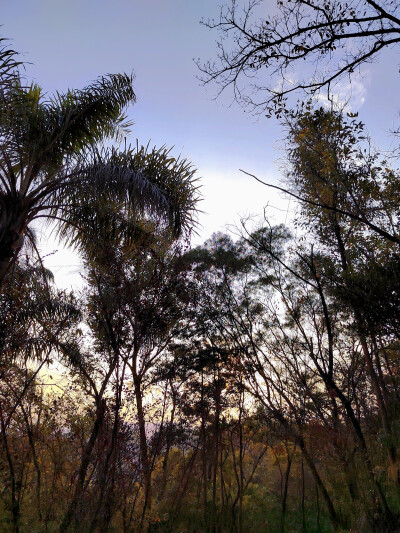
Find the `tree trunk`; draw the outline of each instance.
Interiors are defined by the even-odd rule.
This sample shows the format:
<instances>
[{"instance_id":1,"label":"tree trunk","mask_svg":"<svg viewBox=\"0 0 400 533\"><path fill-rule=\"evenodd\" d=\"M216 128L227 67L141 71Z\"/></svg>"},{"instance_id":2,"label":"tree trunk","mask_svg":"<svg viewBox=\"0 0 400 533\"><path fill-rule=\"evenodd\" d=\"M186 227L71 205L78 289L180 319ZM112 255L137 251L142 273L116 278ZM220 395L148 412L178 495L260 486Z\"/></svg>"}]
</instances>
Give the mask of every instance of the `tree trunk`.
<instances>
[{"instance_id":1,"label":"tree trunk","mask_svg":"<svg viewBox=\"0 0 400 533\"><path fill-rule=\"evenodd\" d=\"M382 422L383 429L389 442L388 453L390 464L392 468L398 468L397 461L397 452L393 442L392 428L388 417L387 408L385 402L385 385L379 374L375 370L366 337L366 330L363 324L364 322L361 309L353 305L353 311L357 327L357 331L361 344L362 352L363 356L371 382L372 388L377 402L378 408ZM336 220L335 214L334 223L334 230L338 242L341 259L342 271L347 272L349 268L349 264L343 241L340 227ZM398 484L398 477L396 475Z\"/></svg>"},{"instance_id":2,"label":"tree trunk","mask_svg":"<svg viewBox=\"0 0 400 533\"><path fill-rule=\"evenodd\" d=\"M11 205L2 205L2 216L0 222L0 286L1 286L11 265L15 260L19 251L22 247L24 241L23 232L23 225L25 217L19 213L24 210L19 199L8 199Z\"/></svg>"},{"instance_id":3,"label":"tree trunk","mask_svg":"<svg viewBox=\"0 0 400 533\"><path fill-rule=\"evenodd\" d=\"M75 488L74 495L69 505L66 513L62 521L59 531L61 533L65 533L69 528L76 511L79 501L83 493L86 476L93 450L101 428L103 424L106 407L106 401L102 398L97 407L96 418L92 432L83 452L81 463L78 474L78 477Z\"/></svg>"},{"instance_id":4,"label":"tree trunk","mask_svg":"<svg viewBox=\"0 0 400 533\"><path fill-rule=\"evenodd\" d=\"M382 511L389 521L393 519L392 514L388 506L386 498L382 489L379 483L375 478L372 462L370 458L366 443L360 424L349 401L333 380L329 380L327 384L331 389L335 391L339 399L342 403L355 432L360 449L362 453L368 476L372 489L378 497Z\"/></svg>"},{"instance_id":5,"label":"tree trunk","mask_svg":"<svg viewBox=\"0 0 400 533\"><path fill-rule=\"evenodd\" d=\"M160 491L160 501L163 497L166 489L167 482L168 466L169 457L172 441L172 435L171 437L174 422L176 406L176 394L173 389L173 385L171 385L172 393L172 406L170 418L168 426L165 451L164 454L162 467L163 469L162 479Z\"/></svg>"},{"instance_id":6,"label":"tree trunk","mask_svg":"<svg viewBox=\"0 0 400 533\"><path fill-rule=\"evenodd\" d=\"M139 432L139 438L144 487L144 496L143 517L146 513L146 510L151 510L152 504L151 470L148 452L148 447L146 434L145 419L143 405L143 400L141 386L141 380L138 376L134 376L134 381L135 397L136 401Z\"/></svg>"},{"instance_id":7,"label":"tree trunk","mask_svg":"<svg viewBox=\"0 0 400 533\"><path fill-rule=\"evenodd\" d=\"M306 528L305 507L305 482L304 461L304 455L302 455L301 464L301 471L302 477L301 475L302 490L301 494L302 494L301 506L302 510L302 529L303 533L306 533Z\"/></svg>"},{"instance_id":8,"label":"tree trunk","mask_svg":"<svg viewBox=\"0 0 400 533\"><path fill-rule=\"evenodd\" d=\"M287 500L289 483L291 466L293 457L289 453L289 451L286 447L287 457L287 466L286 466L284 482L282 499L281 520L281 533L285 533L285 526L286 514Z\"/></svg>"},{"instance_id":9,"label":"tree trunk","mask_svg":"<svg viewBox=\"0 0 400 533\"><path fill-rule=\"evenodd\" d=\"M243 439L243 426L242 421L243 411L244 391L241 391L240 400L239 423L239 480L240 484L239 503L239 528L238 533L243 533L243 503L244 483L244 479L243 458L244 454Z\"/></svg>"},{"instance_id":10,"label":"tree trunk","mask_svg":"<svg viewBox=\"0 0 400 533\"><path fill-rule=\"evenodd\" d=\"M296 433L295 439L302 452L304 458L310 471L313 476L317 486L321 492L323 497L333 526L335 531L340 530L340 520L337 514L332 501L328 492L315 466L314 462L306 448L304 440L302 436Z\"/></svg>"},{"instance_id":11,"label":"tree trunk","mask_svg":"<svg viewBox=\"0 0 400 533\"><path fill-rule=\"evenodd\" d=\"M207 466L206 433L205 404L204 406L204 381L203 370L201 376L201 426L202 448L202 485L203 503L203 507L204 527L207 528L208 521L207 504Z\"/></svg>"},{"instance_id":12,"label":"tree trunk","mask_svg":"<svg viewBox=\"0 0 400 533\"><path fill-rule=\"evenodd\" d=\"M216 533L217 527L217 506L216 502L217 488L217 474L218 470L219 448L219 424L221 405L221 391L218 376L217 377L217 381L215 384L215 423L214 438L215 446L214 450L213 479L212 504L212 525L211 532Z\"/></svg>"},{"instance_id":13,"label":"tree trunk","mask_svg":"<svg viewBox=\"0 0 400 533\"><path fill-rule=\"evenodd\" d=\"M106 490L108 472L109 472L111 462L115 465L115 450L119 428L119 413L121 405L121 399L122 387L125 371L125 365L124 367L120 384L117 381L114 414L114 420L110 445L106 457L102 472L100 477L98 502L97 505L89 532L93 533L98 526L102 507L105 507L104 502L104 498ZM104 518L102 524L102 529L106 530L108 523L111 519L111 513L103 510ZM109 503L110 498L112 498L112 494L109 494L106 499ZM106 507L110 508L110 504Z\"/></svg>"},{"instance_id":14,"label":"tree trunk","mask_svg":"<svg viewBox=\"0 0 400 533\"><path fill-rule=\"evenodd\" d=\"M4 419L2 410L0 407L1 428L2 438L9 469L11 488L11 510L13 523L14 533L19 533L20 507L20 503L19 498L17 494L17 483L12 455L10 450L6 433L6 428L4 423Z\"/></svg>"},{"instance_id":15,"label":"tree trunk","mask_svg":"<svg viewBox=\"0 0 400 533\"><path fill-rule=\"evenodd\" d=\"M359 334L361 342L362 351L370 377L374 393L376 398L384 432L389 442L388 449L388 456L391 467L398 469L397 458L397 452L393 442L392 430L388 415L384 398L384 384L380 382L379 376L376 372L374 367L373 362L367 343L365 336L361 333ZM398 476L396 476L398 482Z\"/></svg>"},{"instance_id":16,"label":"tree trunk","mask_svg":"<svg viewBox=\"0 0 400 533\"><path fill-rule=\"evenodd\" d=\"M38 517L39 522L43 521L42 520L41 503L41 472L39 463L36 451L33 432L25 409L22 409L27 431L29 445L30 445L34 466L36 473L36 501Z\"/></svg>"}]
</instances>

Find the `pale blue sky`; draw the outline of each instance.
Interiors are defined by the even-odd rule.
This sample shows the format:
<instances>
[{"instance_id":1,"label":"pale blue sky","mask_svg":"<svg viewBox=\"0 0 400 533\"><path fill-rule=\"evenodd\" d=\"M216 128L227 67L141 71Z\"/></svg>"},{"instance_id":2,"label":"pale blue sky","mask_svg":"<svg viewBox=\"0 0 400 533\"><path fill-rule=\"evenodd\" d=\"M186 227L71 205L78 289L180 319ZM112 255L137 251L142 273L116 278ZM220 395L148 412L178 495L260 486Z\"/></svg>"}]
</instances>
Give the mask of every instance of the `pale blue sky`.
<instances>
[{"instance_id":1,"label":"pale blue sky","mask_svg":"<svg viewBox=\"0 0 400 533\"><path fill-rule=\"evenodd\" d=\"M212 0L0 0L2 35L12 39L12 46L23 54L23 60L30 62L26 73L49 92L70 88L80 88L101 74L133 70L136 75L135 86L138 102L130 111L135 123L132 134L133 142L137 137L143 145L151 139L153 145L175 145L174 154L182 153L194 163L202 180L204 201L201 207L206 213L199 218L203 228L197 242L246 213L260 213L267 202L284 209L286 204L261 185L240 174L240 167L271 181L280 180L277 161L281 155L275 149L282 134L277 123L262 117L257 120L245 113L236 105L229 106L230 95L214 102L216 87L202 88L196 79L197 69L192 58L210 59L214 56L216 35L198 23L201 18L218 17L218 1ZM379 61L364 68L365 77L353 86L354 103L377 143L387 142L387 133L398 121L400 85L400 48L382 55ZM54 257L54 265L68 262L67 255Z\"/></svg>"}]
</instances>

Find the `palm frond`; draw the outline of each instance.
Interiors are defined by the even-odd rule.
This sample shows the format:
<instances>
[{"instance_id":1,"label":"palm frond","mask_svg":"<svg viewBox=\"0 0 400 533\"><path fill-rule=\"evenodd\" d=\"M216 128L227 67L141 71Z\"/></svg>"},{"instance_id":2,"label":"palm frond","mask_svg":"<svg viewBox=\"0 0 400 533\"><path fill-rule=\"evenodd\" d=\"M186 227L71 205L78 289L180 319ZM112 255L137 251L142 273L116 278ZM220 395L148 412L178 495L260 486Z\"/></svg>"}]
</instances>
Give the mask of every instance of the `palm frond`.
<instances>
[{"instance_id":1,"label":"palm frond","mask_svg":"<svg viewBox=\"0 0 400 533\"><path fill-rule=\"evenodd\" d=\"M113 137L120 128L128 128L133 124L126 119L124 111L128 105L137 101L133 88L133 75L123 74L111 74L99 79L82 90L69 90L64 94L58 93L47 103L48 119L53 128L50 143L57 145L64 156L73 154L87 148L108 137Z\"/></svg>"},{"instance_id":2,"label":"palm frond","mask_svg":"<svg viewBox=\"0 0 400 533\"><path fill-rule=\"evenodd\" d=\"M185 158L171 156L171 150L164 146L160 149L147 146L126 147L121 151L114 149L98 149L101 143L127 130L131 124L125 114L127 106L136 101L132 85L134 75L112 74L100 78L82 90L69 90L48 98L37 84L23 84L13 50L3 47L0 39L0 177L0 245L3 261L0 285L10 263L9 259L17 255L15 242L24 235L31 236L27 227L35 218L46 217L59 222L59 234L77 246L90 247L91 243L110 238L117 238L127 246L153 230L169 232L175 238L195 227L199 194L194 167ZM8 79L7 90L2 91L2 79Z\"/></svg>"},{"instance_id":3,"label":"palm frond","mask_svg":"<svg viewBox=\"0 0 400 533\"><path fill-rule=\"evenodd\" d=\"M82 90L70 90L63 94L59 93L47 100L40 87L35 84L23 86L20 78L16 77L7 95L0 104L0 133L1 143L6 149L12 164L18 165L20 174L28 168L34 179L40 171L43 179L46 175L54 175L65 163L66 159L73 158L82 151L107 138L117 135L122 129L127 130L132 123L127 120L124 112L127 106L136 100L132 85L134 75L116 74L100 78L95 82Z\"/></svg>"},{"instance_id":4,"label":"palm frond","mask_svg":"<svg viewBox=\"0 0 400 533\"><path fill-rule=\"evenodd\" d=\"M188 161L170 157L170 151L164 147L160 150L137 146L135 149L128 147L121 153L113 149L90 152L81 163L75 173L75 178L66 180L62 188L57 189L49 201L52 206L52 216L62 219L58 229L60 238L65 238L77 246L88 244L118 235L127 243L131 242L146 230L144 220L156 222L159 229L163 228L172 232L175 237L190 229L195 222L197 204L199 197L194 168Z\"/></svg>"},{"instance_id":5,"label":"palm frond","mask_svg":"<svg viewBox=\"0 0 400 533\"><path fill-rule=\"evenodd\" d=\"M10 48L8 44L8 39L4 38L0 38L0 94L8 88L15 78L15 77L19 75L18 71L19 67L23 64L21 61L17 61L16 57L18 56L17 52Z\"/></svg>"}]
</instances>

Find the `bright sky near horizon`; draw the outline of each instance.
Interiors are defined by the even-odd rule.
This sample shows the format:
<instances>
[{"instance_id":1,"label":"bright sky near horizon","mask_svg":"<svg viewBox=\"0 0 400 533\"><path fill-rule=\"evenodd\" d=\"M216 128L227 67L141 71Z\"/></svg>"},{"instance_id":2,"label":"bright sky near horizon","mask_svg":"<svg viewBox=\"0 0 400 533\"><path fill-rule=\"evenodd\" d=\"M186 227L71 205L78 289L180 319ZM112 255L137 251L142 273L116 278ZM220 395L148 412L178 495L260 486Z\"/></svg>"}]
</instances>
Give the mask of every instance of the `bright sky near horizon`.
<instances>
[{"instance_id":1,"label":"bright sky near horizon","mask_svg":"<svg viewBox=\"0 0 400 533\"><path fill-rule=\"evenodd\" d=\"M242 168L269 182L278 182L280 178L278 161L282 154L276 149L283 134L277 122L262 116L258 119L247 114L235 104L231 105L231 93L215 101L216 86L202 87L196 77L198 73L194 58L205 60L215 57L217 35L199 23L202 18L218 18L220 2L213 0L67 0L0 0L2 36L11 39L12 47L22 53L22 59L27 62L26 74L50 93L68 88L81 88L100 75L115 72L135 72L136 105L130 110L130 116L135 122L130 140L146 144L174 146L173 153L185 156L197 167L204 199L200 207L205 212L200 217L200 236L194 241L198 244L213 233L238 220L241 215L260 214L267 203L282 210L269 209L278 221L284 221L288 202L238 171ZM354 110L358 110L376 144L388 146L388 132L399 124L400 48L384 52L375 63L363 67L363 76L354 80L352 88ZM47 264L54 272L58 283L66 287L79 283L79 262L75 255L65 251L45 231L41 236L42 251L60 250L47 259Z\"/></svg>"}]
</instances>

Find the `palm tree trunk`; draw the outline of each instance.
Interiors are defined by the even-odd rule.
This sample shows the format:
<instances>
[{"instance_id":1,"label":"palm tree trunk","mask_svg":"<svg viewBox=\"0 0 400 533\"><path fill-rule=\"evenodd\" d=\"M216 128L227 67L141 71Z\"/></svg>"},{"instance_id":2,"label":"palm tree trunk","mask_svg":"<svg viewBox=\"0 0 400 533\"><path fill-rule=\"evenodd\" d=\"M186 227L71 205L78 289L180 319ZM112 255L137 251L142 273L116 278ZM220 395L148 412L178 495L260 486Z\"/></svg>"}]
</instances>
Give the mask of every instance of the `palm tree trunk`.
<instances>
[{"instance_id":1,"label":"palm tree trunk","mask_svg":"<svg viewBox=\"0 0 400 533\"><path fill-rule=\"evenodd\" d=\"M13 263L16 259L19 252L22 247L24 240L23 235L16 230L12 229L3 232L0 238L0 286L2 285L9 269Z\"/></svg>"},{"instance_id":2,"label":"palm tree trunk","mask_svg":"<svg viewBox=\"0 0 400 533\"><path fill-rule=\"evenodd\" d=\"M0 207L0 287L3 283L6 275L11 265L15 260L19 251L22 247L24 240L23 233L26 220L26 206L22 205L22 200L18 197L2 196L0 198L1 202Z\"/></svg>"}]
</instances>

